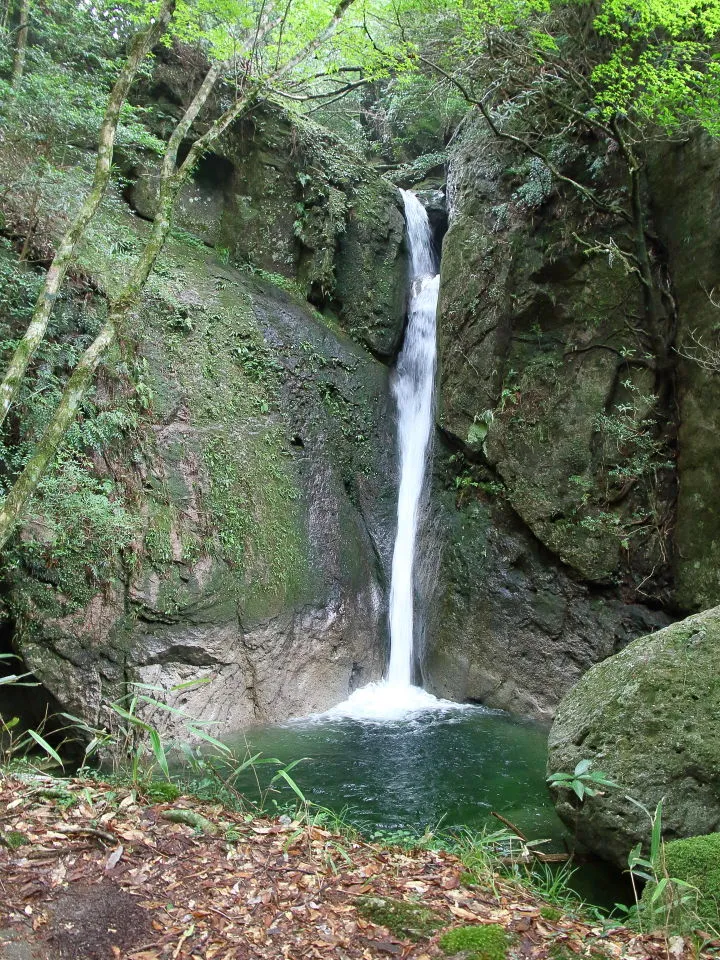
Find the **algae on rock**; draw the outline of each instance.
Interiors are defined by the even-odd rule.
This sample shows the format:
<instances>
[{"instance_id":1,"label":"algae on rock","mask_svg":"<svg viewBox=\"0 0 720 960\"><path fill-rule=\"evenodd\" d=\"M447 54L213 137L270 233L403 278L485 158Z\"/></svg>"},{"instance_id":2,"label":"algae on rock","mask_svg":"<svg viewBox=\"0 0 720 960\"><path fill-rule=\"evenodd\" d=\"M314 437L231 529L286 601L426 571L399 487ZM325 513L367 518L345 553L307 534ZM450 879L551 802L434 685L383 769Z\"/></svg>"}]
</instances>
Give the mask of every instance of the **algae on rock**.
<instances>
[{"instance_id":1,"label":"algae on rock","mask_svg":"<svg viewBox=\"0 0 720 960\"><path fill-rule=\"evenodd\" d=\"M379 356L392 359L401 339L406 301L407 262L401 201L397 188L371 170L364 158L326 129L276 106L266 106L238 122L217 146L217 152L204 158L193 181L184 188L178 201L177 226L221 249L232 264L290 280L318 306L336 313L344 329ZM151 167L132 170L136 180L128 193L134 208L147 217L154 211L153 172Z\"/></svg>"}]
</instances>

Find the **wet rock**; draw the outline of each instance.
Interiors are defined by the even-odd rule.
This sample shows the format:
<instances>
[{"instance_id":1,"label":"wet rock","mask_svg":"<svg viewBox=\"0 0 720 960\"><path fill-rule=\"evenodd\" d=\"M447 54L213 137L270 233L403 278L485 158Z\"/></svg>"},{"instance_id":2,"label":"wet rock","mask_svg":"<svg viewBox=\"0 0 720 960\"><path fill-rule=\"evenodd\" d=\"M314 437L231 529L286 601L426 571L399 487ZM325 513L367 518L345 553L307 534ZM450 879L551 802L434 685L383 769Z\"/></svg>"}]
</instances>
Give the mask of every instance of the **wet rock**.
<instances>
[{"instance_id":1,"label":"wet rock","mask_svg":"<svg viewBox=\"0 0 720 960\"><path fill-rule=\"evenodd\" d=\"M625 604L611 592L577 582L518 520L511 509L493 496L475 490L464 500L446 486L452 481L454 464L447 465L448 454L438 459L435 483L435 527L439 542L429 548L438 552L428 590L433 594L423 650L422 667L424 681L436 695L458 700L471 700L541 720L550 721L562 696L594 664L620 650L632 638L667 624L669 617L638 604Z\"/></svg>"}]
</instances>

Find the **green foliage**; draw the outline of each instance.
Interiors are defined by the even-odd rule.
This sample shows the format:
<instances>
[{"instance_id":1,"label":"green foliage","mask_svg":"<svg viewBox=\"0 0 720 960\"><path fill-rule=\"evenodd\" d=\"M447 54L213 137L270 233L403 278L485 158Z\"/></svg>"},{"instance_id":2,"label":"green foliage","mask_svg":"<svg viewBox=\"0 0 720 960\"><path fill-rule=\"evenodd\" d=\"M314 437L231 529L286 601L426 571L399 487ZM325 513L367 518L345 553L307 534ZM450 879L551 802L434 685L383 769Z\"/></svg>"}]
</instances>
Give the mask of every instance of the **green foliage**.
<instances>
[{"instance_id":1,"label":"green foliage","mask_svg":"<svg viewBox=\"0 0 720 960\"><path fill-rule=\"evenodd\" d=\"M382 111L382 123L387 126L387 133L391 135L393 148L401 160L407 157L410 162L405 170L414 180L420 180L430 168L445 163L444 147L447 141L468 110L468 104L456 89L431 76L409 72L400 74L389 82L375 109Z\"/></svg>"},{"instance_id":2,"label":"green foliage","mask_svg":"<svg viewBox=\"0 0 720 960\"><path fill-rule=\"evenodd\" d=\"M144 786L143 793L150 800L155 803L161 803L172 802L182 796L181 791L176 784L166 781L158 780L151 782Z\"/></svg>"},{"instance_id":3,"label":"green foliage","mask_svg":"<svg viewBox=\"0 0 720 960\"><path fill-rule=\"evenodd\" d=\"M41 766L56 765L63 768L63 760L55 748L46 739L50 718L46 715L35 728L23 726L19 717L0 712L0 766L6 766L24 760L35 760L40 750ZM0 676L0 687L24 688L39 686L30 673L24 672L19 674L10 673ZM3 661L20 660L16 655L9 653L0 653L0 666L4 666ZM73 737L65 737L62 741L63 745L72 741ZM55 736L63 733L62 729L52 731Z\"/></svg>"},{"instance_id":4,"label":"green foliage","mask_svg":"<svg viewBox=\"0 0 720 960\"><path fill-rule=\"evenodd\" d=\"M24 76L19 88L12 91L4 81L0 82L0 100L3 104L0 127L12 140L20 136L39 145L49 159L50 148L65 148L70 144L87 147L94 145L105 107L105 100L121 64L126 42L133 29L134 17L131 4L75 4L66 0L50 0L41 7L30 4L31 36ZM124 104L116 143L122 148L158 151L162 145L143 124L144 110Z\"/></svg>"},{"instance_id":5,"label":"green foliage","mask_svg":"<svg viewBox=\"0 0 720 960\"><path fill-rule=\"evenodd\" d=\"M452 955L461 953L469 960L506 960L510 943L510 939L504 928L497 924L487 924L472 926L463 926L449 931L440 938L439 945L446 954Z\"/></svg>"},{"instance_id":6,"label":"green foliage","mask_svg":"<svg viewBox=\"0 0 720 960\"><path fill-rule=\"evenodd\" d=\"M720 114L717 109L720 92L720 63L717 58L717 40L720 33L720 4L715 0L685 0L681 4L664 0L604 0L595 24L599 34L612 43L609 59L595 68L593 79L598 87L598 101L607 117L621 111L635 113L639 118L673 131L685 122L697 123L714 135L720 134Z\"/></svg>"},{"instance_id":7,"label":"green foliage","mask_svg":"<svg viewBox=\"0 0 720 960\"><path fill-rule=\"evenodd\" d=\"M526 179L514 192L512 198L519 207L527 211L533 211L541 207L551 195L553 187L553 177L546 164L536 157L530 157L518 172Z\"/></svg>"},{"instance_id":8,"label":"green foliage","mask_svg":"<svg viewBox=\"0 0 720 960\"><path fill-rule=\"evenodd\" d=\"M677 927L700 926L717 934L720 930L720 832L708 835L671 841L664 845L663 860L666 875L648 885L643 893L642 905L658 905L660 909L670 909L672 924ZM661 884L667 877L674 878L670 883L675 885L675 889L668 889L668 884ZM684 885L678 890L677 884Z\"/></svg>"},{"instance_id":9,"label":"green foliage","mask_svg":"<svg viewBox=\"0 0 720 960\"><path fill-rule=\"evenodd\" d=\"M556 789L564 789L571 790L582 801L587 796L595 796L600 792L595 788L600 786L611 787L617 787L616 783L608 779L606 775L600 771L591 771L592 761L587 758L579 761L572 772L561 772L550 775L547 781L550 786Z\"/></svg>"},{"instance_id":10,"label":"green foliage","mask_svg":"<svg viewBox=\"0 0 720 960\"><path fill-rule=\"evenodd\" d=\"M636 901L635 917L641 929L645 926L651 929L663 929L667 934L671 932L688 932L699 925L698 905L701 894L700 889L683 877L670 875L665 844L662 837L663 828L662 823L663 800L659 801L654 812L649 811L644 805L630 797L628 798L647 815L651 825L650 856L644 856L641 843L637 844L628 854L628 866ZM720 901L716 900L712 907L712 917L703 916L701 920L720 922L718 911ZM638 893L638 880L647 884L640 897Z\"/></svg>"},{"instance_id":11,"label":"green foliage","mask_svg":"<svg viewBox=\"0 0 720 960\"><path fill-rule=\"evenodd\" d=\"M2 842L11 850L16 850L23 846L27 845L31 843L30 839L24 834L18 831L12 830L3 832L2 837Z\"/></svg>"},{"instance_id":12,"label":"green foliage","mask_svg":"<svg viewBox=\"0 0 720 960\"><path fill-rule=\"evenodd\" d=\"M438 167L442 167L448 162L448 156L445 150L431 153L424 154L416 158L410 163L401 165L393 174L393 180L399 183L406 182L417 183L425 179L432 170Z\"/></svg>"},{"instance_id":13,"label":"green foliage","mask_svg":"<svg viewBox=\"0 0 720 960\"><path fill-rule=\"evenodd\" d=\"M114 482L108 478L97 478L77 459L61 457L54 470L41 481L33 511L37 520L37 535L25 540L23 560L32 567L37 566L54 572L54 578L60 590L79 601L87 599L99 584L107 581L115 557L131 545L140 532L140 520L128 512ZM81 585L75 579L79 571L84 575Z\"/></svg>"}]
</instances>

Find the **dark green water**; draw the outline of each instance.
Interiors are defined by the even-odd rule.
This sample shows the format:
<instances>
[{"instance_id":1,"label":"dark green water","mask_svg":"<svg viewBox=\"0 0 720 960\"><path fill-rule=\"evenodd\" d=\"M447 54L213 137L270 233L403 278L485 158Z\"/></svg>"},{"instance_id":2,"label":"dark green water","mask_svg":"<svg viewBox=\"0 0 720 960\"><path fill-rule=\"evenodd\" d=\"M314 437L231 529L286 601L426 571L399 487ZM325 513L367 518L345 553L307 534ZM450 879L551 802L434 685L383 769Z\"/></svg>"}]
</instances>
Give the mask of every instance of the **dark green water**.
<instances>
[{"instance_id":1,"label":"dark green water","mask_svg":"<svg viewBox=\"0 0 720 960\"><path fill-rule=\"evenodd\" d=\"M529 839L551 839L545 850L563 850L567 832L555 814L545 782L547 728L477 707L445 711L429 711L395 721L372 722L346 718L325 718L296 721L283 725L251 729L231 743L243 753L246 743L252 751L287 762L304 758L292 771L292 777L308 799L337 812L343 811L346 819L366 829L423 831L427 828L466 826L480 831L485 825L494 830L503 826L490 813L496 810L520 828ZM598 863L580 867L572 884L589 901L606 906L625 899L625 886L618 874ZM248 773L247 780L237 785L242 789L254 790L254 777ZM273 768L268 767L263 779L267 782Z\"/></svg>"},{"instance_id":2,"label":"dark green water","mask_svg":"<svg viewBox=\"0 0 720 960\"><path fill-rule=\"evenodd\" d=\"M562 827L554 812L545 783L546 730L536 725L517 722L503 715L473 708L452 712L424 712L407 719L377 723L346 718L299 721L247 731L234 746L244 746L245 737L253 750L286 762L305 757L291 774L309 799L336 811L347 807L348 818L369 827L393 830L465 825L479 828L488 823L497 829L501 825L489 815L494 810L503 814L531 837L560 839Z\"/></svg>"}]
</instances>

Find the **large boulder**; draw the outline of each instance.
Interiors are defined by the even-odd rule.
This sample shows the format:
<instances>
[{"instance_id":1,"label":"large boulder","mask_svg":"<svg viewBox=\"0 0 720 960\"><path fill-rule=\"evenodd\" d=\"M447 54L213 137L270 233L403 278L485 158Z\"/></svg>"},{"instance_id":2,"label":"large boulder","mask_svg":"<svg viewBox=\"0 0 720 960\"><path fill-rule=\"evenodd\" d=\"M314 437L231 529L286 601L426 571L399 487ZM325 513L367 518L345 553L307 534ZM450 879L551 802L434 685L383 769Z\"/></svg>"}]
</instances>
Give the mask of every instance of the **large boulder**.
<instances>
[{"instance_id":1,"label":"large boulder","mask_svg":"<svg viewBox=\"0 0 720 960\"><path fill-rule=\"evenodd\" d=\"M635 800L652 812L664 797L663 820L665 837L671 839L710 833L720 828L720 606L635 641L615 656L592 668L561 702L549 738L548 773L573 771L578 761L587 759L619 786L579 801L568 789L556 793L556 810L581 842L602 857L626 867L628 851L638 842L648 843L651 822Z\"/></svg>"}]
</instances>

